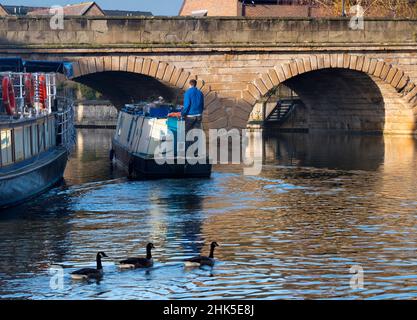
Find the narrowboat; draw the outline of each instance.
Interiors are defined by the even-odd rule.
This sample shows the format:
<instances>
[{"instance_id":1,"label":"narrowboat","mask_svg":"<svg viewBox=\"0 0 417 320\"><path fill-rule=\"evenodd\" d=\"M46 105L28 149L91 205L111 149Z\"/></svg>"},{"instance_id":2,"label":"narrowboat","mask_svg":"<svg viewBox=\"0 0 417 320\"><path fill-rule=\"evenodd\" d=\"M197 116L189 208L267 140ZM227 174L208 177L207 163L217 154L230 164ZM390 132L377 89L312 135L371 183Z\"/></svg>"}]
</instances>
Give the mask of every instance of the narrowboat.
<instances>
[{"instance_id":1,"label":"narrowboat","mask_svg":"<svg viewBox=\"0 0 417 320\"><path fill-rule=\"evenodd\" d=\"M193 178L210 178L212 166L202 147L192 158L186 156L185 131L184 120L179 117L179 106L168 104L161 101L152 103L144 103L127 105L119 111L118 120L115 135L112 142L112 149L110 155L111 160L119 167L124 170L129 178L134 179Z\"/></svg>"},{"instance_id":2,"label":"narrowboat","mask_svg":"<svg viewBox=\"0 0 417 320\"><path fill-rule=\"evenodd\" d=\"M0 209L20 204L42 193L62 180L69 153L74 142L73 107L70 97L60 97L57 93L57 78L58 72L70 77L72 70L72 66L65 62L23 61L19 58L13 59L0 59L0 133L1 141L0 164Z\"/></svg>"}]
</instances>

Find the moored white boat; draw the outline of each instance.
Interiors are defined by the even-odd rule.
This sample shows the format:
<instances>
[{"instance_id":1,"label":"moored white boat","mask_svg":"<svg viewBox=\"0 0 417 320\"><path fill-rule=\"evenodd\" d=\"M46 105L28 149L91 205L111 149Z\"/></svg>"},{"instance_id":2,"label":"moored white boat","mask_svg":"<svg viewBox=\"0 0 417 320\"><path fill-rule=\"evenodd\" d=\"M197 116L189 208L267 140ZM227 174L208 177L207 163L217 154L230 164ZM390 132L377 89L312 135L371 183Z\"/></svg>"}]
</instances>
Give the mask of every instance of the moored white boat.
<instances>
[{"instance_id":1,"label":"moored white boat","mask_svg":"<svg viewBox=\"0 0 417 320\"><path fill-rule=\"evenodd\" d=\"M34 61L24 61L20 59L0 59L0 135L1 141L0 164L0 209L19 204L43 192L60 181L63 177L74 134L72 101L67 97L58 97L56 87L56 73L62 73L67 74L71 72L70 64Z\"/></svg>"}]
</instances>

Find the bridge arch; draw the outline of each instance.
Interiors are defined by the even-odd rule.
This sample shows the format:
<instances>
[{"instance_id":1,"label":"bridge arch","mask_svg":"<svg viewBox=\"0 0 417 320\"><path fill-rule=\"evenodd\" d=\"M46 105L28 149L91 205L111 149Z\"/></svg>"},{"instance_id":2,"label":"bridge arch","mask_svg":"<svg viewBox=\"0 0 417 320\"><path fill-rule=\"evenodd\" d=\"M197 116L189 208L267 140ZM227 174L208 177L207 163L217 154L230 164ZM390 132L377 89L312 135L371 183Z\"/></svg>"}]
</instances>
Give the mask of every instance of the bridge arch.
<instances>
[{"instance_id":1,"label":"bridge arch","mask_svg":"<svg viewBox=\"0 0 417 320\"><path fill-rule=\"evenodd\" d=\"M208 84L197 76L188 71L169 63L150 58L130 55L107 55L109 56L91 57L82 57L73 62L74 74L71 80L89 85L98 91L102 91L97 85L98 78L103 79L103 75L108 74L110 78L120 79L128 74L132 77L126 80L145 80L141 83L150 82L150 87L154 87L163 86L167 89L176 90L181 92L186 90L189 80L197 79L197 86L204 94L206 107L210 107L210 111L214 107L218 108L221 104L216 92L212 91ZM109 94L110 98L116 107L120 108L123 104L132 102L128 97L124 100L115 96L111 99L111 94ZM211 127L208 123L210 118L206 116L205 123L206 126ZM168 90L163 93L169 94ZM107 85L110 85L108 80Z\"/></svg>"},{"instance_id":2,"label":"bridge arch","mask_svg":"<svg viewBox=\"0 0 417 320\"><path fill-rule=\"evenodd\" d=\"M312 99L313 93L319 96L319 89L323 90L323 85L319 87L320 79L328 79L324 81L330 88L326 91L337 88L331 80L345 78L341 86L345 89L343 93L348 96L355 95L361 96L363 99L372 100L379 110L380 114L383 108L383 123L373 131L404 134L417 133L417 88L405 72L393 65L383 60L369 57L365 55L341 54L325 54L308 56L277 65L253 80L242 93L242 97L233 116L240 119L240 123L247 121L254 106L259 100L267 96L275 88L282 84L288 85L300 95L301 99L306 98L308 104L307 109L313 109L312 104L320 104L324 103L318 99ZM367 115L369 119L358 125L346 123L330 129L355 129L359 131L366 131L371 128L367 128L362 125L374 116L369 109ZM364 96L366 91L370 92L371 86L375 92L368 97ZM341 92L339 96L342 102L343 96ZM321 129L329 129L329 124ZM383 101L378 101L378 95ZM305 83L311 83L307 87ZM350 88L354 92L349 92Z\"/></svg>"}]
</instances>

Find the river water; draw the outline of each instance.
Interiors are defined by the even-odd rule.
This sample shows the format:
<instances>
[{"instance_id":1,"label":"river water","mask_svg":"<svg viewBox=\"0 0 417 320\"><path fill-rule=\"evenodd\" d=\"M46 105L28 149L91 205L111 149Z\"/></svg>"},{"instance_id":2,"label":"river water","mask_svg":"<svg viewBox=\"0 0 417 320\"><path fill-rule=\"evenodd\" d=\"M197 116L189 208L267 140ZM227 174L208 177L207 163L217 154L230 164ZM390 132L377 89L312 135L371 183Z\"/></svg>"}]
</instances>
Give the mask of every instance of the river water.
<instances>
[{"instance_id":1,"label":"river water","mask_svg":"<svg viewBox=\"0 0 417 320\"><path fill-rule=\"evenodd\" d=\"M111 168L108 159L112 130L78 130L78 144L67 167L64 184L21 206L2 212L0 219L0 297L34 299L209 299L226 298L249 299L358 299L405 299L417 297L417 139L402 137L290 134L270 136L259 142L263 147L264 161L262 173L258 176L244 176L240 167L216 166L211 179L193 180L129 181L120 172ZM154 242L155 267L148 270L119 271L114 262L127 256L143 255L147 241ZM105 251L109 258L104 260L104 278L99 282L74 282L68 274L80 267L95 266L96 251ZM215 255L218 260L214 268L184 269L182 259L201 253L206 254L211 240L220 243Z\"/></svg>"}]
</instances>

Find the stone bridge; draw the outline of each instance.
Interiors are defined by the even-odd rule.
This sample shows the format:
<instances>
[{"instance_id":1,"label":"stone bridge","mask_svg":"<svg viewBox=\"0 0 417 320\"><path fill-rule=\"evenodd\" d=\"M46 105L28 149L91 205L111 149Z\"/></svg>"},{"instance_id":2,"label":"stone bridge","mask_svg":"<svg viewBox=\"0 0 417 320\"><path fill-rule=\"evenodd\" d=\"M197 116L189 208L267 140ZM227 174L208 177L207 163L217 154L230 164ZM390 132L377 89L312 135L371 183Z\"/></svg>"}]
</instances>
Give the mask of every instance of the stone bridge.
<instances>
[{"instance_id":1,"label":"stone bridge","mask_svg":"<svg viewBox=\"0 0 417 320\"><path fill-rule=\"evenodd\" d=\"M188 80L195 78L205 95L206 107L204 120L206 128L244 128L255 104L269 95L281 83L294 90L305 103L308 129L340 130L408 134L417 134L417 21L407 20L366 19L363 30L350 30L348 19L272 19L167 17L127 18L97 17L66 17L63 30L51 30L49 18L33 17L0 17L0 56L20 56L31 59L66 60L74 62L74 80L90 86L105 94L117 106L153 95L161 95L172 100L177 99L187 87Z\"/></svg>"}]
</instances>

